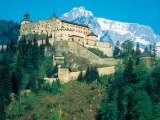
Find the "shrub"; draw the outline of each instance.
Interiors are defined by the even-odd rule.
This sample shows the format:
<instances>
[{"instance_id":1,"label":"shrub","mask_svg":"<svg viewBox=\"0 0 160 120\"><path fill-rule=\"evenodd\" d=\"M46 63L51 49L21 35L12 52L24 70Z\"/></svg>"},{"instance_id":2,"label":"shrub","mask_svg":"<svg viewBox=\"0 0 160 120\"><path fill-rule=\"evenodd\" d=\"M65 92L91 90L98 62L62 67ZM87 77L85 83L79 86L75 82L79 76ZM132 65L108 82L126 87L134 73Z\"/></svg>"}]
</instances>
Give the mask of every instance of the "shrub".
<instances>
[{"instance_id":1,"label":"shrub","mask_svg":"<svg viewBox=\"0 0 160 120\"><path fill-rule=\"evenodd\" d=\"M53 115L52 120L60 120L60 111L56 108L54 111Z\"/></svg>"},{"instance_id":2,"label":"shrub","mask_svg":"<svg viewBox=\"0 0 160 120\"><path fill-rule=\"evenodd\" d=\"M100 57L103 58L107 58L108 56L104 54L104 52L96 48L88 48L88 50Z\"/></svg>"}]
</instances>

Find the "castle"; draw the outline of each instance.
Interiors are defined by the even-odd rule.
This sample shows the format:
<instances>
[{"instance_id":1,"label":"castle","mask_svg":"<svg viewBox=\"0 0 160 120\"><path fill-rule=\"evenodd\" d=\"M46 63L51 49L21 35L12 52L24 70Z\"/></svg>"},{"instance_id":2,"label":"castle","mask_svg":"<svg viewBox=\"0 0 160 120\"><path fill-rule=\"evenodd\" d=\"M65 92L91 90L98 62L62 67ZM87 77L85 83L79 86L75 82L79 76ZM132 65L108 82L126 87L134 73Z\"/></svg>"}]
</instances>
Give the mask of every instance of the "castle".
<instances>
[{"instance_id":1,"label":"castle","mask_svg":"<svg viewBox=\"0 0 160 120\"><path fill-rule=\"evenodd\" d=\"M105 42L99 42L98 40L98 36L91 32L91 23L86 24L88 25L84 25L73 23L68 21L62 20L57 17L55 13L54 14L52 17L47 20L40 20L37 22L32 22L28 13L26 13L25 15L24 13L24 18L21 23L20 34L20 38L24 35L31 34L35 34L40 35L44 34L50 36L49 41L50 44L53 45L55 41L68 41L75 42L87 48L96 48L104 52L108 57L112 57L112 47L111 43ZM41 44L41 41L38 41L39 44Z\"/></svg>"},{"instance_id":2,"label":"castle","mask_svg":"<svg viewBox=\"0 0 160 120\"><path fill-rule=\"evenodd\" d=\"M119 61L113 58L112 57L112 44L108 42L99 42L98 40L98 36L91 32L91 25L90 21L87 25L83 25L59 19L56 15L55 12L52 17L47 20L40 20L37 22L32 22L28 13L26 13L25 15L24 13L24 18L21 23L20 34L19 39L24 35L30 35L28 34L39 35L45 35L49 36L49 43L56 48L54 57L53 55L54 62L63 61L64 61L65 58L64 53L70 53L74 54L74 57L78 57L78 59L83 58L84 62L90 61L89 62L89 64L100 65L106 65L107 67L98 68L98 71L100 75L102 75L111 74L115 72L114 65ZM67 66L59 66L58 69L58 76L59 80L63 83L67 82L71 80L75 80L79 75L80 71L70 71L69 67ZM95 48L101 50L109 58L102 58L100 57L88 50L88 48ZM38 44L41 45L43 40L38 40ZM85 73L85 69L81 70L84 74ZM75 60L73 59L72 58L71 62ZM51 79L51 81L53 80L55 79Z\"/></svg>"}]
</instances>

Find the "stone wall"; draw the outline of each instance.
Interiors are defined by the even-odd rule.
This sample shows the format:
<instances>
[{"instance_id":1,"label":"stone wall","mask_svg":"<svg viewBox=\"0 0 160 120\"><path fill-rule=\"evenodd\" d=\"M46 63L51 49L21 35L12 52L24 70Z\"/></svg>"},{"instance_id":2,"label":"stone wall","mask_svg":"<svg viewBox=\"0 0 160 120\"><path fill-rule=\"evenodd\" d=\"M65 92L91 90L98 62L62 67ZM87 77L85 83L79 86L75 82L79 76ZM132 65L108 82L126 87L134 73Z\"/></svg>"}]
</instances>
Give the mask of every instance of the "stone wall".
<instances>
[{"instance_id":1,"label":"stone wall","mask_svg":"<svg viewBox=\"0 0 160 120\"><path fill-rule=\"evenodd\" d=\"M112 57L113 55L113 54L112 50L113 52L111 43L104 42L90 41L92 40L88 41L88 43L84 45L85 47L90 48L95 48L100 50L104 52L103 53L109 57Z\"/></svg>"},{"instance_id":2,"label":"stone wall","mask_svg":"<svg viewBox=\"0 0 160 120\"><path fill-rule=\"evenodd\" d=\"M70 68L63 68L59 67L58 70L58 77L61 83L65 83L71 81L72 80L76 80L78 77L80 73L81 73L81 71L74 72L70 72L69 69ZM110 66L110 67L99 68L97 69L100 76L103 75L107 75L114 74L115 70L115 67L114 66ZM82 74L85 75L86 71L87 70L83 71L82 71Z\"/></svg>"},{"instance_id":3,"label":"stone wall","mask_svg":"<svg viewBox=\"0 0 160 120\"><path fill-rule=\"evenodd\" d=\"M108 74L106 75L113 74L115 71L115 67L113 66L110 67L98 68L99 75L102 76L100 75L105 75Z\"/></svg>"},{"instance_id":4,"label":"stone wall","mask_svg":"<svg viewBox=\"0 0 160 120\"><path fill-rule=\"evenodd\" d=\"M70 52L72 52L74 54L87 59L92 63L95 64L105 64L111 66L111 65L115 65L119 62L121 62L121 60L112 58L101 58L90 51L86 48L79 44L75 42L69 42L68 45L69 43ZM108 49L106 48L105 48L106 50ZM110 53L112 53L111 50Z\"/></svg>"},{"instance_id":5,"label":"stone wall","mask_svg":"<svg viewBox=\"0 0 160 120\"><path fill-rule=\"evenodd\" d=\"M70 48L70 52L72 52L74 54L79 56L90 60L90 62L96 63L100 63L98 62L102 59L96 55L84 47L79 44L75 42L70 42L68 43Z\"/></svg>"},{"instance_id":6,"label":"stone wall","mask_svg":"<svg viewBox=\"0 0 160 120\"><path fill-rule=\"evenodd\" d=\"M60 81L60 82L64 83L69 81L70 79L69 75L70 71L69 73L69 68L60 68L60 66L58 66L58 77Z\"/></svg>"}]
</instances>

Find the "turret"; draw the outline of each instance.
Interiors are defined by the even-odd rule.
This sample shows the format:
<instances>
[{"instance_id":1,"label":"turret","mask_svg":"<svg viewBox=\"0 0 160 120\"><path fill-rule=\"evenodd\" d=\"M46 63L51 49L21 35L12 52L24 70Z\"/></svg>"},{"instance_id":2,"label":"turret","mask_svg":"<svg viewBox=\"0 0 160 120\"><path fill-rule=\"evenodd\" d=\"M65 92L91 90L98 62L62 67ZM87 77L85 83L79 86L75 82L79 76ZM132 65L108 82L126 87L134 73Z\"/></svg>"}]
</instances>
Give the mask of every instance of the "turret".
<instances>
[{"instance_id":1,"label":"turret","mask_svg":"<svg viewBox=\"0 0 160 120\"><path fill-rule=\"evenodd\" d=\"M58 18L55 11L54 10L53 16L52 14L51 19L58 19Z\"/></svg>"},{"instance_id":2,"label":"turret","mask_svg":"<svg viewBox=\"0 0 160 120\"><path fill-rule=\"evenodd\" d=\"M24 15L24 19L22 20L21 25L23 24L30 23L31 22L29 13L27 11Z\"/></svg>"}]
</instances>

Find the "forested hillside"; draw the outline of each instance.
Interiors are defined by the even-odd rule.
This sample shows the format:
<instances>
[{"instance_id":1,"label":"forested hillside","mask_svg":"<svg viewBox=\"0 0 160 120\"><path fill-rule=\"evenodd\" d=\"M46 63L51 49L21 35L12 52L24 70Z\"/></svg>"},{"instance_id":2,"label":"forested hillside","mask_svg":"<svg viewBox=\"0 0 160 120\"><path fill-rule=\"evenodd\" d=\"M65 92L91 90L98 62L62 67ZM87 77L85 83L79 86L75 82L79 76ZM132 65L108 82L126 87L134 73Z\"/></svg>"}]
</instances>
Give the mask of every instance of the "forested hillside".
<instances>
[{"instance_id":1,"label":"forested hillside","mask_svg":"<svg viewBox=\"0 0 160 120\"><path fill-rule=\"evenodd\" d=\"M2 44L6 44L10 41L12 40L17 41L18 39L19 31L19 27L20 27L19 23L16 23L12 21L0 20L0 43Z\"/></svg>"},{"instance_id":2,"label":"forested hillside","mask_svg":"<svg viewBox=\"0 0 160 120\"><path fill-rule=\"evenodd\" d=\"M37 39L33 34L33 40L27 40L25 35L17 43L13 41L19 33L8 36L14 31L16 31L14 24L12 27L14 30L5 34L3 32L3 36L9 39L13 37L5 50L1 50L0 55L0 120L28 119L39 120L43 119L50 120L68 120L72 119L81 120L81 119L88 120L92 119L103 120L159 120L160 118L160 63L156 55L156 47L154 46L146 47L144 52L140 51L138 42L134 50L134 44L129 40L127 40L120 45L118 41L114 49L114 57L117 59L122 59L123 62L117 64L115 74L111 75L99 76L97 70L97 66L88 66L87 70L85 75L80 74L77 80L62 85L58 79L51 84L45 83L44 78L47 77L53 77L57 72L57 65L53 67L53 58L54 48L48 43L48 36L45 40L45 44L38 46ZM51 50L53 52L47 52Z\"/></svg>"},{"instance_id":3,"label":"forested hillside","mask_svg":"<svg viewBox=\"0 0 160 120\"><path fill-rule=\"evenodd\" d=\"M137 56L139 56L141 51L138 48L138 44L135 52L133 49L133 45L128 41L124 44L122 44L123 52L122 54L125 55L123 63L123 64L118 64L116 73L113 76L113 80L107 85L106 92L106 96L103 101L101 105L101 107L98 111L98 114L97 119L100 120L159 120L160 118L160 66L160 62L156 59L154 59L155 55L154 48L152 50L150 55L151 55L153 59L152 60L153 64L149 67L142 59ZM149 52L148 48L144 48L146 49L144 50Z\"/></svg>"}]
</instances>

